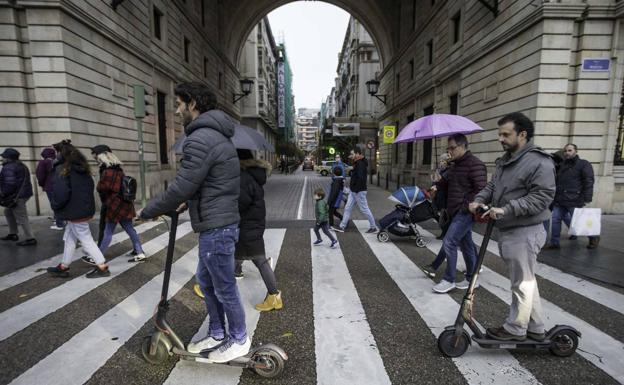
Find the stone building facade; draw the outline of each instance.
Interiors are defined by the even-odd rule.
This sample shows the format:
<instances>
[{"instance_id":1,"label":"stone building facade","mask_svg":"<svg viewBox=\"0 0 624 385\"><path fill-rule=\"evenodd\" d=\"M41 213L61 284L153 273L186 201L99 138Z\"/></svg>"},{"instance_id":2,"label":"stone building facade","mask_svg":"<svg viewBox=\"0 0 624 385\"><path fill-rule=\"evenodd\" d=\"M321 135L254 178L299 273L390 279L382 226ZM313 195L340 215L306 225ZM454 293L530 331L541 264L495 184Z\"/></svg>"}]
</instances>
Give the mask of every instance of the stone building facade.
<instances>
[{"instance_id":1,"label":"stone building facade","mask_svg":"<svg viewBox=\"0 0 624 385\"><path fill-rule=\"evenodd\" d=\"M592 163L596 177L593 205L609 212L624 212L624 166L614 165L624 65L624 31L622 27L623 3L614 1L526 1L500 0L496 14L477 1L414 1L402 0L400 6L398 53L383 69L378 78L382 82L379 93L387 96L385 111L380 116L380 129L385 125L396 125L399 130L412 120L431 113L458 113L477 122L486 131L469 136L471 151L487 163L491 173L496 158L503 152L497 140L497 120L506 113L520 111L528 115L536 124L535 143L553 153L571 141L579 146L579 155ZM446 139L405 144L381 146L379 163L382 179L388 173L390 178L429 187L431 171L436 165L435 156L445 151ZM605 59L610 68L602 72L583 70L583 58Z\"/></svg>"},{"instance_id":2,"label":"stone building facade","mask_svg":"<svg viewBox=\"0 0 624 385\"><path fill-rule=\"evenodd\" d=\"M262 134L267 141L275 147L278 139L277 110L277 48L268 19L264 17L251 32L245 44L238 66L242 78L254 80L253 92L237 102L240 106L242 124L253 128ZM272 164L276 164L276 157L275 152L263 151L257 154Z\"/></svg>"},{"instance_id":3,"label":"stone building facade","mask_svg":"<svg viewBox=\"0 0 624 385\"><path fill-rule=\"evenodd\" d=\"M223 38L223 19L218 1L174 0L124 1L114 10L110 1L94 0L43 0L23 2L0 1L0 69L0 133L2 145L17 148L28 166L34 172L41 149L67 137L86 154L95 144L107 144L123 160L125 172L138 178L137 124L133 112L133 85L143 85L147 88L150 114L143 120L148 197L162 191L175 174L177 158L170 148L183 129L175 116L173 90L176 83L183 81L200 81L215 90L222 108L236 118L241 117L240 104L232 104L233 93L240 93L240 73L233 61L225 55L219 43ZM40 189L34 199L28 200L29 213L49 213L47 200Z\"/></svg>"}]
</instances>

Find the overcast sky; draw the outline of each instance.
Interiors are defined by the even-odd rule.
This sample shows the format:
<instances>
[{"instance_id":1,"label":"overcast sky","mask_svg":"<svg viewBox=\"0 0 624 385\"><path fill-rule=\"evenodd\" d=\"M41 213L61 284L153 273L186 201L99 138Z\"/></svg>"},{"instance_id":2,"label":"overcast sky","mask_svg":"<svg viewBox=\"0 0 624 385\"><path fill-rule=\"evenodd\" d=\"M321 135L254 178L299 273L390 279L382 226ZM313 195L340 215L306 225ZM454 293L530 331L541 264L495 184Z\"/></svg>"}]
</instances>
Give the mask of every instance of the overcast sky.
<instances>
[{"instance_id":1,"label":"overcast sky","mask_svg":"<svg viewBox=\"0 0 624 385\"><path fill-rule=\"evenodd\" d=\"M283 33L289 60L293 73L293 90L295 97L295 108L319 108L329 93L334 83L338 61L338 53L340 52L350 15L342 9L323 2L293 2L272 11L268 16L276 42L280 43L280 37Z\"/></svg>"}]
</instances>

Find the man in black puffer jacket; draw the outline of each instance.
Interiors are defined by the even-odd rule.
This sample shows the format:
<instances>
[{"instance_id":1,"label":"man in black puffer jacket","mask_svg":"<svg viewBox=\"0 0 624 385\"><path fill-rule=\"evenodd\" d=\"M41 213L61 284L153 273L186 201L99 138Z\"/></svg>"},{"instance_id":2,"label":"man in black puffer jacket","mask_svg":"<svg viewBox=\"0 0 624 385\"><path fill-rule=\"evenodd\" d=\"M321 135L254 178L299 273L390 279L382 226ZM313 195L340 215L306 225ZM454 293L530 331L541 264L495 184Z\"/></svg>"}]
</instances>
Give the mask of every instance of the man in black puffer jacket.
<instances>
[{"instance_id":1,"label":"man in black puffer jacket","mask_svg":"<svg viewBox=\"0 0 624 385\"><path fill-rule=\"evenodd\" d=\"M550 249L560 249L560 244L561 222L563 221L569 227L571 223L572 216L575 208L581 208L592 201L593 193L594 175L592 165L587 161L578 157L576 144L569 143L564 147L563 160L560 164L556 178L556 190L552 212L552 224L550 245L545 248ZM599 236L594 237L589 237L589 243L587 247L591 249L596 248L599 242ZM575 239L574 235L571 239Z\"/></svg>"},{"instance_id":2,"label":"man in black puffer jacket","mask_svg":"<svg viewBox=\"0 0 624 385\"><path fill-rule=\"evenodd\" d=\"M199 233L199 260L196 277L204 296L210 319L208 335L204 340L188 344L188 352L195 353L211 349L208 359L216 363L226 362L248 353L251 343L246 331L245 314L236 285L234 274L235 263L234 258L235 245L239 236L239 212L238 201L240 185L240 168L238 156L231 139L234 134L234 121L222 111L217 110L217 97L203 83L182 83L175 88L177 113L182 119L186 136L183 147L183 157L175 179L159 197L152 199L142 211L140 217L148 219L188 206L193 230ZM229 326L227 336L224 322L226 316Z\"/></svg>"}]
</instances>

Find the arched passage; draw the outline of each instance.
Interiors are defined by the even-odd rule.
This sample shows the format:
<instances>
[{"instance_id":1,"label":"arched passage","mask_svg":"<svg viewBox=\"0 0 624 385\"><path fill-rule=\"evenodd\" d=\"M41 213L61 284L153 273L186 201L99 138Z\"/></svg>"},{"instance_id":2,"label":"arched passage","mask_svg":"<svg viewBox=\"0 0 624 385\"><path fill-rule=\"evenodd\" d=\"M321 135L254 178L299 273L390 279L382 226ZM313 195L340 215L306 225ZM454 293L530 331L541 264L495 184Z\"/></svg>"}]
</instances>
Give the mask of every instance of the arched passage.
<instances>
[{"instance_id":1,"label":"arched passage","mask_svg":"<svg viewBox=\"0 0 624 385\"><path fill-rule=\"evenodd\" d=\"M257 23L265 16L273 10L294 1L290 0L244 0L235 2L224 3L222 35L226 54L235 65L238 63L246 38ZM395 27L392 22L392 7L388 6L388 2L377 0L330 0L324 2L340 7L358 19L371 35L380 53L382 69L392 58L394 51L392 35Z\"/></svg>"}]
</instances>

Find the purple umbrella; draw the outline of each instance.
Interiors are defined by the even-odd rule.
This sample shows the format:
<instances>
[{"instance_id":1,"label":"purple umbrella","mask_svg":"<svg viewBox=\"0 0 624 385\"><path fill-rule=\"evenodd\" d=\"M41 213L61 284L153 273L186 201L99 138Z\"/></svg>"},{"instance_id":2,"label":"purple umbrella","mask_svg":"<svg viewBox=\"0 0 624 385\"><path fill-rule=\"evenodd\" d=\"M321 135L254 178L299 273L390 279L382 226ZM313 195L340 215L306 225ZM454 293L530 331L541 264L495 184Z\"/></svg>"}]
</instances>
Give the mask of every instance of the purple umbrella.
<instances>
[{"instance_id":1,"label":"purple umbrella","mask_svg":"<svg viewBox=\"0 0 624 385\"><path fill-rule=\"evenodd\" d=\"M458 133L467 134L483 131L481 127L469 119L458 115L446 114L433 114L418 119L410 123L404 127L394 141L394 143L402 143L448 136Z\"/></svg>"}]
</instances>

